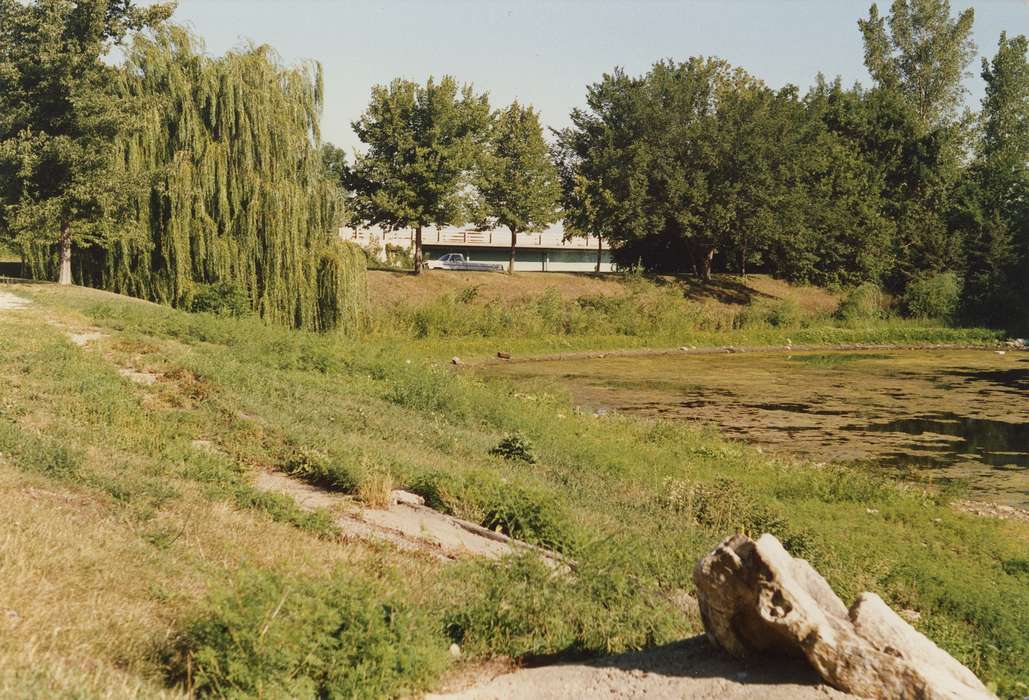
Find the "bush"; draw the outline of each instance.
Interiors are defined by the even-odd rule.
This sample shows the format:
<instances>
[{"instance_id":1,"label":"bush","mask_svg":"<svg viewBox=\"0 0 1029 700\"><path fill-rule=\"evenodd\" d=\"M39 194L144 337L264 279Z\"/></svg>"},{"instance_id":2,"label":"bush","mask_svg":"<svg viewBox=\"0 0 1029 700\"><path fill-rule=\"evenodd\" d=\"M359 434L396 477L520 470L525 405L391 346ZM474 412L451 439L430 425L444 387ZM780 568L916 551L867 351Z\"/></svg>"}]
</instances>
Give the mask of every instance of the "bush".
<instances>
[{"instance_id":1,"label":"bush","mask_svg":"<svg viewBox=\"0 0 1029 700\"><path fill-rule=\"evenodd\" d=\"M376 698L417 693L438 677L448 662L445 643L434 621L402 602L386 597L366 583L339 576L330 579L290 578L253 570L242 575L236 585L221 590L211 597L207 612L187 626L166 658L171 677L202 696L320 698Z\"/></svg>"},{"instance_id":2,"label":"bush","mask_svg":"<svg viewBox=\"0 0 1029 700\"><path fill-rule=\"evenodd\" d=\"M507 436L495 447L490 450L491 455L498 456L510 460L522 461L531 464L536 462L532 444L525 438L517 434L512 434Z\"/></svg>"},{"instance_id":3,"label":"bush","mask_svg":"<svg viewBox=\"0 0 1029 700\"><path fill-rule=\"evenodd\" d=\"M199 285L189 307L191 312L206 312L221 316L238 317L249 315L252 311L249 299L245 290L228 282L219 282L209 285Z\"/></svg>"},{"instance_id":4,"label":"bush","mask_svg":"<svg viewBox=\"0 0 1029 700\"><path fill-rule=\"evenodd\" d=\"M490 529L527 542L558 551L567 553L574 549L576 537L569 516L563 506L551 495L505 484L497 484L484 502L482 525Z\"/></svg>"},{"instance_id":5,"label":"bush","mask_svg":"<svg viewBox=\"0 0 1029 700\"><path fill-rule=\"evenodd\" d=\"M737 321L740 328L748 328L768 326L779 328L793 328L801 325L804 315L800 305L793 299L776 299L774 300L761 300L747 306L739 315Z\"/></svg>"},{"instance_id":6,"label":"bush","mask_svg":"<svg viewBox=\"0 0 1029 700\"><path fill-rule=\"evenodd\" d=\"M885 315L885 298L880 288L872 282L866 282L848 292L839 304L836 313L838 319L849 322L882 319Z\"/></svg>"},{"instance_id":7,"label":"bush","mask_svg":"<svg viewBox=\"0 0 1029 700\"><path fill-rule=\"evenodd\" d=\"M469 589L455 599L445 619L450 638L472 653L504 654L517 657L575 652L603 654L656 645L683 638L691 630L687 619L659 590L656 580L641 574L638 558L639 548L617 547L605 543L606 551L591 552L588 560L580 562L576 575L549 567L539 556L520 554L495 562L464 565L452 574L457 581L455 585Z\"/></svg>"},{"instance_id":8,"label":"bush","mask_svg":"<svg viewBox=\"0 0 1029 700\"><path fill-rule=\"evenodd\" d=\"M952 271L916 277L908 283L903 296L903 304L907 315L917 318L949 321L954 318L961 298L962 286L960 278Z\"/></svg>"}]
</instances>

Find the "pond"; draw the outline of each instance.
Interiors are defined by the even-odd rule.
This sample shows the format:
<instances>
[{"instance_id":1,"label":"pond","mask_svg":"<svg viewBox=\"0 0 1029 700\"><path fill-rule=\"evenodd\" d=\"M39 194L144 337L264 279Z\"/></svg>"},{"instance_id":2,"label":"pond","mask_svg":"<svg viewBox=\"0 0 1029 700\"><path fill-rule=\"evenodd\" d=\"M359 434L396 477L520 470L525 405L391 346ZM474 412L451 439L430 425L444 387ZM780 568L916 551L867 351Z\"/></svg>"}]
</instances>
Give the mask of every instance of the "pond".
<instances>
[{"instance_id":1,"label":"pond","mask_svg":"<svg viewBox=\"0 0 1029 700\"><path fill-rule=\"evenodd\" d=\"M1029 353L980 350L899 350L895 351L769 352L606 357L597 359L568 359L493 365L483 371L549 387L556 381L567 389L575 404L588 411L612 411L716 426L723 434L771 449L826 462L856 463L940 482L960 481L973 498L1022 507L1029 507Z\"/></svg>"}]
</instances>

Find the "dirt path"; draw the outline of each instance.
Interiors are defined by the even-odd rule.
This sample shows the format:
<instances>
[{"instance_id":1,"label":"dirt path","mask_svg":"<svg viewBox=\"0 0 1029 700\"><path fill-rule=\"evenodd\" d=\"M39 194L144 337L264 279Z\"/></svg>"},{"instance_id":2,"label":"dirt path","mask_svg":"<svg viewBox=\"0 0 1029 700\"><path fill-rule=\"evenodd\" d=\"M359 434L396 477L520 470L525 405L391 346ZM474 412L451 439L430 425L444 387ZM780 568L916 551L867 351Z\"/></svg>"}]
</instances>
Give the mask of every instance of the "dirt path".
<instances>
[{"instance_id":1,"label":"dirt path","mask_svg":"<svg viewBox=\"0 0 1029 700\"><path fill-rule=\"evenodd\" d=\"M713 649L702 635L690 639L649 650L618 655L580 663L571 663L520 670L493 678L470 687L426 696L426 700L553 700L568 698L643 698L662 700L689 698L693 700L799 700L855 697L821 684L816 674L800 660L770 659L748 662L734 660Z\"/></svg>"}]
</instances>

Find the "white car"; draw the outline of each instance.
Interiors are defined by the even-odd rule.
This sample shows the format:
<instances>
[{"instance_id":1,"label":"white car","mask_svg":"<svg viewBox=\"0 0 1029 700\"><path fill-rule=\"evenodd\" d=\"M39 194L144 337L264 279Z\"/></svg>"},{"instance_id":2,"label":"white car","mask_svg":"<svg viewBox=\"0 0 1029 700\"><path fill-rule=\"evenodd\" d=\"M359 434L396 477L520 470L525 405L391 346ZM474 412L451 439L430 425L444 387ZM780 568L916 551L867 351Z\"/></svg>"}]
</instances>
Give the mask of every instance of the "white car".
<instances>
[{"instance_id":1,"label":"white car","mask_svg":"<svg viewBox=\"0 0 1029 700\"><path fill-rule=\"evenodd\" d=\"M435 260L430 260L426 262L426 267L430 269L455 270L466 271L482 271L499 272L505 269L503 265L499 263L477 262L467 261L462 253L449 253L441 256Z\"/></svg>"}]
</instances>

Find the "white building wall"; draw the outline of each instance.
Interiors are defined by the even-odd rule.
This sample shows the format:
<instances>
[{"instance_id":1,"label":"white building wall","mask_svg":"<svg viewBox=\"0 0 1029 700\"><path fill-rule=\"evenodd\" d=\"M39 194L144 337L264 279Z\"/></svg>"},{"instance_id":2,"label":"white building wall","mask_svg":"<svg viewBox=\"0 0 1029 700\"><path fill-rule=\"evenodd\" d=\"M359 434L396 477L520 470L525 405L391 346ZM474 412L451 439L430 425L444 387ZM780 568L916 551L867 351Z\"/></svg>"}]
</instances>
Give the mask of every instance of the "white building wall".
<instances>
[{"instance_id":1,"label":"white building wall","mask_svg":"<svg viewBox=\"0 0 1029 700\"><path fill-rule=\"evenodd\" d=\"M598 242L602 250L601 272L609 272L614 270L607 244L592 237L573 237L566 239L562 225L558 223L539 233L519 234L515 270L520 271L595 272ZM508 264L511 233L505 229L481 230L449 227L442 230L427 228L423 231L423 246L426 258L437 258L446 252L461 252L470 260ZM410 248L414 245L412 230L384 231L377 227L360 229L340 228L341 237L378 252L383 257L382 251L386 244Z\"/></svg>"}]
</instances>

